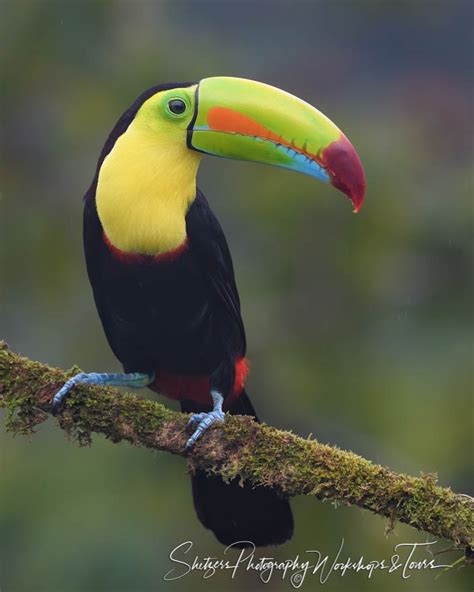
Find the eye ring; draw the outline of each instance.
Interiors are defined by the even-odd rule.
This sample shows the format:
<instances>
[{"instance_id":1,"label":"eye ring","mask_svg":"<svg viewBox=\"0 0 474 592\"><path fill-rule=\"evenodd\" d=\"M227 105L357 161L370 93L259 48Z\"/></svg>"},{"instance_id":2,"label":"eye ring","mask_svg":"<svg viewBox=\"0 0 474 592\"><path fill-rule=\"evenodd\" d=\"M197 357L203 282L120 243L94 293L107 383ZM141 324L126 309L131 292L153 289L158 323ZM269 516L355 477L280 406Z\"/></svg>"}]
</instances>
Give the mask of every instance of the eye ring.
<instances>
[{"instance_id":1,"label":"eye ring","mask_svg":"<svg viewBox=\"0 0 474 592\"><path fill-rule=\"evenodd\" d=\"M171 115L176 116L181 116L186 112L187 108L187 104L183 99L179 98L171 98L167 104L167 108Z\"/></svg>"}]
</instances>

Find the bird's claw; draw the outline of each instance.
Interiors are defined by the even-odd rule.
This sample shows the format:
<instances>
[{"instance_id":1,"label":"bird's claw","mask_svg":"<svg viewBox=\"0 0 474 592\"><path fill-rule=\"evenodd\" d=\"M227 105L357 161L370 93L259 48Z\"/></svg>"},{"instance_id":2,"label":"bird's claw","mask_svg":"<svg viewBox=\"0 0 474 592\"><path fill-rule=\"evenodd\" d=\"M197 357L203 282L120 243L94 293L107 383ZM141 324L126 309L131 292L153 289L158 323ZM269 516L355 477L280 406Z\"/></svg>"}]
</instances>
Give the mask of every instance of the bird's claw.
<instances>
[{"instance_id":1,"label":"bird's claw","mask_svg":"<svg viewBox=\"0 0 474 592\"><path fill-rule=\"evenodd\" d=\"M67 381L61 388L53 397L51 404L51 411L53 415L57 415L66 396L69 392L77 383L81 381L85 375L84 373L80 373L75 376Z\"/></svg>"},{"instance_id":2,"label":"bird's claw","mask_svg":"<svg viewBox=\"0 0 474 592\"><path fill-rule=\"evenodd\" d=\"M185 449L189 450L208 428L215 423L224 423L225 417L224 413L220 410L212 410L214 411L197 413L192 415L188 422L187 427L196 427L196 428L191 437L186 441Z\"/></svg>"},{"instance_id":3,"label":"bird's claw","mask_svg":"<svg viewBox=\"0 0 474 592\"><path fill-rule=\"evenodd\" d=\"M140 372L120 374L112 373L85 373L81 372L70 378L54 396L51 405L51 410L54 416L58 413L62 403L69 392L75 385L80 384L98 385L119 386L126 386L134 388L140 388L149 385L154 379L154 373L149 374Z\"/></svg>"},{"instance_id":4,"label":"bird's claw","mask_svg":"<svg viewBox=\"0 0 474 592\"><path fill-rule=\"evenodd\" d=\"M206 417L207 413L205 412L199 412L201 413L196 413L192 414L188 422L187 421L186 429L193 427Z\"/></svg>"}]
</instances>

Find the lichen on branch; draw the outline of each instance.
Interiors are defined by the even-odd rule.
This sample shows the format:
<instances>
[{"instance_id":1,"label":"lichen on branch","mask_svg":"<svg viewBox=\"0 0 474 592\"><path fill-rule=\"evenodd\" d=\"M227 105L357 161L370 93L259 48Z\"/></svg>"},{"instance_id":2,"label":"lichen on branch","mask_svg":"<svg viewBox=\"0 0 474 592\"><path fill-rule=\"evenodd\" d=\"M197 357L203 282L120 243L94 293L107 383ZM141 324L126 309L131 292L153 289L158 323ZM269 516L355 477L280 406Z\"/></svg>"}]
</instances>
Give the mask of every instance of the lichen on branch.
<instances>
[{"instance_id":1,"label":"lichen on branch","mask_svg":"<svg viewBox=\"0 0 474 592\"><path fill-rule=\"evenodd\" d=\"M92 433L101 433L114 442L127 441L133 444L165 451L186 457L191 471L198 468L221 475L226 481L237 477L257 485L269 485L277 488L286 496L311 495L317 498L358 506L388 518L391 524L399 521L436 536L451 540L470 557L474 536L474 500L468 496L455 493L448 488L438 486L434 475L424 475L417 477L395 473L387 468L373 463L355 454L258 423L248 417L229 416L224 424L209 430L189 454L184 448L187 439L186 426L188 415L170 410L161 404L107 387L79 386L69 395L65 408L57 418L60 427L81 445L90 444ZM52 397L67 379L79 372L78 367L65 371L22 357L11 351L4 342L0 342L0 407L6 408L6 428L16 434L32 434L37 426L49 418Z\"/></svg>"}]
</instances>

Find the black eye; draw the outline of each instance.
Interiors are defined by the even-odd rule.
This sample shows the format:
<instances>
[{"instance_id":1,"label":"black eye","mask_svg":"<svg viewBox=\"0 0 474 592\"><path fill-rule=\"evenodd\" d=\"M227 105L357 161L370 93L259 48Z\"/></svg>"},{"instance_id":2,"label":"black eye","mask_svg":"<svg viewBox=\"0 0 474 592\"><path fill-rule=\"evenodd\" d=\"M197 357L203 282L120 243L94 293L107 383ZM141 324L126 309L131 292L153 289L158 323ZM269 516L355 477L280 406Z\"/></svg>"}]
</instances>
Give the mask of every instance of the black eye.
<instances>
[{"instance_id":1,"label":"black eye","mask_svg":"<svg viewBox=\"0 0 474 592\"><path fill-rule=\"evenodd\" d=\"M170 111L174 114L179 115L184 113L186 109L186 104L183 100L179 99L173 99L168 102L168 107Z\"/></svg>"}]
</instances>

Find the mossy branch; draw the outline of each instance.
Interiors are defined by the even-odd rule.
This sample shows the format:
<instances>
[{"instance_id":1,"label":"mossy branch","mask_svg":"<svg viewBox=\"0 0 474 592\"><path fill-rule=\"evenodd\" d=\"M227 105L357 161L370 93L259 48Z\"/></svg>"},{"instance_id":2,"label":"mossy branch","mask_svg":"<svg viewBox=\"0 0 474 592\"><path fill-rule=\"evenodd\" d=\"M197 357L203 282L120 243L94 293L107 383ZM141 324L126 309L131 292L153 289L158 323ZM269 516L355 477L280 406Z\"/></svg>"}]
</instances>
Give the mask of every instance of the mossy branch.
<instances>
[{"instance_id":1,"label":"mossy branch","mask_svg":"<svg viewBox=\"0 0 474 592\"><path fill-rule=\"evenodd\" d=\"M258 424L249 418L238 416L228 417L223 427L212 429L199 441L191 453L185 453L187 415L167 409L163 405L109 388L85 386L75 388L68 399L66 407L57 419L60 427L81 444L90 444L92 432L101 433L114 442L125 440L133 444L170 452L187 458L190 469L200 468L220 475L225 479L239 477L256 485L273 485L289 496L311 495L323 500L330 500L358 506L388 518L391 525L399 521L438 537L443 537L466 549L467 557L471 555L474 527L474 499L437 485L435 475L416 477L396 473L352 453L264 425ZM69 377L78 372L78 368L65 371L32 361L13 353L4 342L0 342L0 406L7 409L6 421L7 429L15 434L32 434L36 426L49 418L51 397Z\"/></svg>"}]
</instances>

